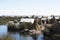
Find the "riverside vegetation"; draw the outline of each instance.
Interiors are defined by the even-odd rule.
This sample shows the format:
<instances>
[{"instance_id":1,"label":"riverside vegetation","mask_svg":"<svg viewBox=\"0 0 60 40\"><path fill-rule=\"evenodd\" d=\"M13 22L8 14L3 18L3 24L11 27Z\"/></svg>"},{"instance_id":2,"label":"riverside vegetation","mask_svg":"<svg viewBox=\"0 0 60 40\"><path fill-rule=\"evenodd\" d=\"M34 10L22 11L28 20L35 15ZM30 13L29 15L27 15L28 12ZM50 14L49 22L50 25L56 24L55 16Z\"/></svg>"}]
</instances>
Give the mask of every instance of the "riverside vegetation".
<instances>
[{"instance_id":1,"label":"riverside vegetation","mask_svg":"<svg viewBox=\"0 0 60 40\"><path fill-rule=\"evenodd\" d=\"M8 23L8 21L12 21L22 18L20 17L16 17L18 16L13 17L9 16L3 16L1 17L0 18L0 25L3 25Z\"/></svg>"},{"instance_id":2,"label":"riverside vegetation","mask_svg":"<svg viewBox=\"0 0 60 40\"><path fill-rule=\"evenodd\" d=\"M55 33L56 35L59 34L60 36L60 31L59 32L60 28L60 19L56 20L54 16L53 17L51 20L45 20L42 21L44 26L45 26L46 30L45 29L43 34L45 38L47 36L49 38L53 37L52 38L54 37L55 38ZM4 17L0 18L0 24L6 24L7 22L12 20L12 21L16 20L20 20L21 17ZM29 28L30 27L26 26L28 24L25 24L26 27L24 28L24 26L24 24L22 29ZM51 26L47 25L48 24L53 24ZM38 23L39 25L41 24L39 23ZM58 36L56 36L57 39ZM44 22L46 21L46 23ZM35 27L37 26L33 26ZM59 35L59 39L60 37ZM33 27L33 29L34 29L34 28ZM36 29L37 28L35 28L35 29ZM57 29L58 29L58 30L57 31Z\"/></svg>"}]
</instances>

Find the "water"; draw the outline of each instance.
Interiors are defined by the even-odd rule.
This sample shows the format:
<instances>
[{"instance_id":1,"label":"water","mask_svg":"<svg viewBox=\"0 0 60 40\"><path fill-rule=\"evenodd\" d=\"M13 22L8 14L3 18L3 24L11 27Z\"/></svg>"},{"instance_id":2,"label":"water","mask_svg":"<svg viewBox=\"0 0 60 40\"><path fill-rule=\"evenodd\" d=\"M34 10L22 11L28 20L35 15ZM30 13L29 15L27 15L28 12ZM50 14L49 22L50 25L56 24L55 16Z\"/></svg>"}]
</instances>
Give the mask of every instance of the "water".
<instances>
[{"instance_id":1,"label":"water","mask_svg":"<svg viewBox=\"0 0 60 40\"><path fill-rule=\"evenodd\" d=\"M0 37L3 35L9 35L16 39L17 40L43 40L43 34L37 35L30 35L17 32L9 32L7 29L7 25L0 25Z\"/></svg>"}]
</instances>

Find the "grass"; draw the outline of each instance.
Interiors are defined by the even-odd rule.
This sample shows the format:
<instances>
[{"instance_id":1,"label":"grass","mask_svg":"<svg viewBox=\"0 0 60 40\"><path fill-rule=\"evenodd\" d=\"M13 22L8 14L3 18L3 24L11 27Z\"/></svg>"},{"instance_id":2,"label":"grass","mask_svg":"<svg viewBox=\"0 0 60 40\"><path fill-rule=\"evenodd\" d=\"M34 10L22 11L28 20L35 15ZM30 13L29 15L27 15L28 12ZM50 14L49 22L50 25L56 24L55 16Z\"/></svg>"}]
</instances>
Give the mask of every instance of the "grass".
<instances>
[{"instance_id":1,"label":"grass","mask_svg":"<svg viewBox=\"0 0 60 40\"><path fill-rule=\"evenodd\" d=\"M12 20L17 20L21 18L19 17L2 17L0 20L0 25L2 25L8 23L8 21L12 21L10 20L14 21Z\"/></svg>"},{"instance_id":2,"label":"grass","mask_svg":"<svg viewBox=\"0 0 60 40\"><path fill-rule=\"evenodd\" d=\"M4 36L0 37L0 40L16 40L12 37L7 35L2 35Z\"/></svg>"}]
</instances>

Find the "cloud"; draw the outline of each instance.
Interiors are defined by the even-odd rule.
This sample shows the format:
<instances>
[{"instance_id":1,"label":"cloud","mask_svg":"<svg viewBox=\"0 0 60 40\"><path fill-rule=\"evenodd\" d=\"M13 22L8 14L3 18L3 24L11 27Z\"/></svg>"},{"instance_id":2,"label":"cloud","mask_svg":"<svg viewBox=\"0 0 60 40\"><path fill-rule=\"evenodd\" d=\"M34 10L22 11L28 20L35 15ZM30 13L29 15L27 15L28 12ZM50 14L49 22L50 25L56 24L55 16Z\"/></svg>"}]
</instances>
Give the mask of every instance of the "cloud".
<instances>
[{"instance_id":1,"label":"cloud","mask_svg":"<svg viewBox=\"0 0 60 40\"><path fill-rule=\"evenodd\" d=\"M20 10L0 10L0 14L3 15L48 15L46 16L53 15L60 15L60 9L43 9L33 8L35 9L27 10L22 9Z\"/></svg>"},{"instance_id":2,"label":"cloud","mask_svg":"<svg viewBox=\"0 0 60 40\"><path fill-rule=\"evenodd\" d=\"M32 15L32 10L0 10L1 13L0 14L3 15Z\"/></svg>"}]
</instances>

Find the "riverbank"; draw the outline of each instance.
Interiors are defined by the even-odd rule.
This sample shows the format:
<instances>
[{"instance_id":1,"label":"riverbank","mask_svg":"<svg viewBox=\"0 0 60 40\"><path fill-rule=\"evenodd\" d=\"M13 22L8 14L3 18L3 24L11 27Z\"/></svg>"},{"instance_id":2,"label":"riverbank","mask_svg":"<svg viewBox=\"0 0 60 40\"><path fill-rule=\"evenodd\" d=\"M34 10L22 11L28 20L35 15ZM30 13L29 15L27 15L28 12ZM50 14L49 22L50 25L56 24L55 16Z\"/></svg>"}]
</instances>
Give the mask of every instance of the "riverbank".
<instances>
[{"instance_id":1,"label":"riverbank","mask_svg":"<svg viewBox=\"0 0 60 40\"><path fill-rule=\"evenodd\" d=\"M4 36L0 37L0 40L15 40L12 36L8 35L10 36L6 35L2 35Z\"/></svg>"},{"instance_id":2,"label":"riverbank","mask_svg":"<svg viewBox=\"0 0 60 40\"><path fill-rule=\"evenodd\" d=\"M7 16L9 17L1 17L0 20L0 25L3 25L8 23L8 21L20 20L19 19L21 18L19 17L11 17Z\"/></svg>"}]
</instances>

